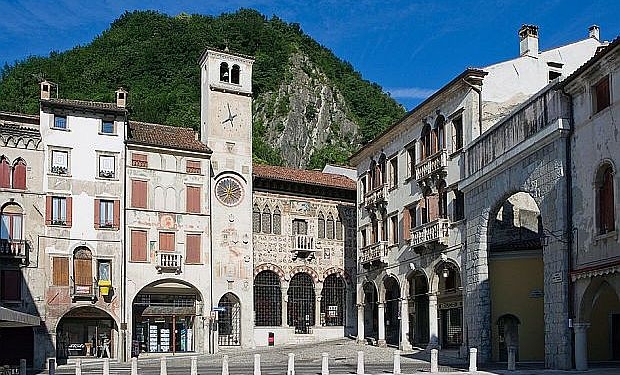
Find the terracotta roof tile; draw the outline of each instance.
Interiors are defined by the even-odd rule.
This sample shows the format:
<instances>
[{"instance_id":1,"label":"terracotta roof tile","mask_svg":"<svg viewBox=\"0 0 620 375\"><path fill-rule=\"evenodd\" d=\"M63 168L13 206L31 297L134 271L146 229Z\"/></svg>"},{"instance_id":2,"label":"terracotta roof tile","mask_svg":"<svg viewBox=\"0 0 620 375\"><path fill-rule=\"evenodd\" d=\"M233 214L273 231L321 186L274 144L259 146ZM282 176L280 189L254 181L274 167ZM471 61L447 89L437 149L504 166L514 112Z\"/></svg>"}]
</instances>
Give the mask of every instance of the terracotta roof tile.
<instances>
[{"instance_id":1,"label":"terracotta roof tile","mask_svg":"<svg viewBox=\"0 0 620 375\"><path fill-rule=\"evenodd\" d=\"M41 100L41 104L47 102L49 103L67 106L85 108L93 109L118 111L121 112L127 110L123 107L120 107L113 103L91 101L81 100L68 99L56 98L51 98L47 100Z\"/></svg>"},{"instance_id":2,"label":"terracotta roof tile","mask_svg":"<svg viewBox=\"0 0 620 375\"><path fill-rule=\"evenodd\" d=\"M129 121L128 143L141 144L178 149L182 150L202 152L211 154L211 150L204 144L197 139L197 132L190 128L169 126L158 124L147 123L134 121Z\"/></svg>"},{"instance_id":3,"label":"terracotta roof tile","mask_svg":"<svg viewBox=\"0 0 620 375\"><path fill-rule=\"evenodd\" d=\"M280 180L329 187L333 187L350 190L356 190L356 183L349 178L341 175L326 173L314 170L306 170L277 166L253 164L253 175L256 177Z\"/></svg>"}]
</instances>

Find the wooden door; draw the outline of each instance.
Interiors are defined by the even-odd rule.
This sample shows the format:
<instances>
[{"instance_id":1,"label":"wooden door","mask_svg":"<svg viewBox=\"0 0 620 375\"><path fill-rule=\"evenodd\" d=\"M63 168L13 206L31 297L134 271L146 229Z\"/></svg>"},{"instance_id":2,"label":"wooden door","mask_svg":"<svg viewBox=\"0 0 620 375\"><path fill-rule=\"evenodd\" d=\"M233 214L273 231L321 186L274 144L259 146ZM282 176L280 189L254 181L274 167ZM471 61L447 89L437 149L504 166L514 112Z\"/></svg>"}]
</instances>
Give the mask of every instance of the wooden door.
<instances>
[{"instance_id":1,"label":"wooden door","mask_svg":"<svg viewBox=\"0 0 620 375\"><path fill-rule=\"evenodd\" d=\"M92 283L93 279L92 272L92 256L90 250L83 248L79 248L74 255L74 280L76 288L76 294L88 294L92 292Z\"/></svg>"}]
</instances>

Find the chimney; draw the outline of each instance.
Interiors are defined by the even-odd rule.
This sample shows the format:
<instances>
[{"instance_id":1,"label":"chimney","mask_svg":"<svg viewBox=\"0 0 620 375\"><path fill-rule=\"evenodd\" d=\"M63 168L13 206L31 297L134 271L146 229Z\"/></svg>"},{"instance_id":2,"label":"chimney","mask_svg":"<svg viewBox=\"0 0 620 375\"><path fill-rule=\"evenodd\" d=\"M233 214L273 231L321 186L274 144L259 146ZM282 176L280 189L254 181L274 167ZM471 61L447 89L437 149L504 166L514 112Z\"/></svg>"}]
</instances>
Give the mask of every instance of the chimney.
<instances>
[{"instance_id":1,"label":"chimney","mask_svg":"<svg viewBox=\"0 0 620 375\"><path fill-rule=\"evenodd\" d=\"M119 89L115 91L116 103L117 106L123 108L127 107L126 106L127 96L128 93L124 88L120 87Z\"/></svg>"},{"instance_id":2,"label":"chimney","mask_svg":"<svg viewBox=\"0 0 620 375\"><path fill-rule=\"evenodd\" d=\"M43 100L49 100L51 96L50 94L51 92L52 87L51 83L46 80L44 80L44 81L40 83L40 98Z\"/></svg>"},{"instance_id":3,"label":"chimney","mask_svg":"<svg viewBox=\"0 0 620 375\"><path fill-rule=\"evenodd\" d=\"M589 38L593 38L600 41L600 27L596 25L593 25L588 28L588 34Z\"/></svg>"},{"instance_id":4,"label":"chimney","mask_svg":"<svg viewBox=\"0 0 620 375\"><path fill-rule=\"evenodd\" d=\"M537 58L539 53L538 46L538 27L534 25L523 25L518 32L520 41L520 56L528 56Z\"/></svg>"}]
</instances>

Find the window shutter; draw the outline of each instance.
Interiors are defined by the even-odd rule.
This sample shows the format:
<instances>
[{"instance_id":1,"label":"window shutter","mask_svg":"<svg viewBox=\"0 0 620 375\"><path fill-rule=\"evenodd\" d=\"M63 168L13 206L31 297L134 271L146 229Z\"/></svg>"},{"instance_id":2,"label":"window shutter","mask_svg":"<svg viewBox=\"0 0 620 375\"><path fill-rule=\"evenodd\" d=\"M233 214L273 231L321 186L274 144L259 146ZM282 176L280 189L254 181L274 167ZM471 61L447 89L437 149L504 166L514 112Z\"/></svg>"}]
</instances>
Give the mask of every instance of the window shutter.
<instances>
[{"instance_id":1,"label":"window shutter","mask_svg":"<svg viewBox=\"0 0 620 375\"><path fill-rule=\"evenodd\" d=\"M410 238L410 231L411 219L410 212L409 208L405 208L403 211L402 231L404 240L409 240Z\"/></svg>"},{"instance_id":2,"label":"window shutter","mask_svg":"<svg viewBox=\"0 0 620 375\"><path fill-rule=\"evenodd\" d=\"M74 277L75 285L80 286L92 286L92 279L93 281L92 272L92 259L74 259Z\"/></svg>"},{"instance_id":3,"label":"window shutter","mask_svg":"<svg viewBox=\"0 0 620 375\"><path fill-rule=\"evenodd\" d=\"M131 230L131 261L147 261L147 231Z\"/></svg>"},{"instance_id":4,"label":"window shutter","mask_svg":"<svg viewBox=\"0 0 620 375\"><path fill-rule=\"evenodd\" d=\"M132 195L131 199L132 207L139 208L147 208L147 181L132 180Z\"/></svg>"},{"instance_id":5,"label":"window shutter","mask_svg":"<svg viewBox=\"0 0 620 375\"><path fill-rule=\"evenodd\" d=\"M200 199L201 191L200 187L188 186L186 193L186 211L192 213L200 213L201 209L200 208Z\"/></svg>"},{"instance_id":6,"label":"window shutter","mask_svg":"<svg viewBox=\"0 0 620 375\"><path fill-rule=\"evenodd\" d=\"M26 166L23 160L19 160L15 165L13 171L13 189L19 189L26 190Z\"/></svg>"},{"instance_id":7,"label":"window shutter","mask_svg":"<svg viewBox=\"0 0 620 375\"><path fill-rule=\"evenodd\" d=\"M101 228L100 227L100 199L94 199L94 227L97 229Z\"/></svg>"},{"instance_id":8,"label":"window shutter","mask_svg":"<svg viewBox=\"0 0 620 375\"><path fill-rule=\"evenodd\" d=\"M72 225L72 197L67 197L66 200L66 225L67 227L71 227Z\"/></svg>"},{"instance_id":9,"label":"window shutter","mask_svg":"<svg viewBox=\"0 0 620 375\"><path fill-rule=\"evenodd\" d=\"M17 301L21 300L21 274L20 270L2 270L2 277L1 284L2 288L1 299L9 301Z\"/></svg>"},{"instance_id":10,"label":"window shutter","mask_svg":"<svg viewBox=\"0 0 620 375\"><path fill-rule=\"evenodd\" d=\"M51 224L52 216L52 197L47 195L46 200L45 219L46 225L50 225Z\"/></svg>"},{"instance_id":11,"label":"window shutter","mask_svg":"<svg viewBox=\"0 0 620 375\"><path fill-rule=\"evenodd\" d=\"M53 272L53 285L58 286L69 286L69 259L61 257L54 257L52 262Z\"/></svg>"},{"instance_id":12,"label":"window shutter","mask_svg":"<svg viewBox=\"0 0 620 375\"><path fill-rule=\"evenodd\" d=\"M201 263L201 234L188 234L186 238L186 263L192 263L196 264Z\"/></svg>"},{"instance_id":13,"label":"window shutter","mask_svg":"<svg viewBox=\"0 0 620 375\"><path fill-rule=\"evenodd\" d=\"M431 222L437 219L439 215L439 200L437 195L432 195L427 197L427 202L428 202L427 206L428 212L428 222Z\"/></svg>"},{"instance_id":14,"label":"window shutter","mask_svg":"<svg viewBox=\"0 0 620 375\"><path fill-rule=\"evenodd\" d=\"M114 200L113 203L113 226L116 230L120 228L120 200Z\"/></svg>"},{"instance_id":15,"label":"window shutter","mask_svg":"<svg viewBox=\"0 0 620 375\"><path fill-rule=\"evenodd\" d=\"M165 233L165 232L159 234L159 250L162 251L174 251L175 249L175 244L174 233Z\"/></svg>"},{"instance_id":16,"label":"window shutter","mask_svg":"<svg viewBox=\"0 0 620 375\"><path fill-rule=\"evenodd\" d=\"M0 161L0 188L10 188L10 168L8 160L6 158L2 158Z\"/></svg>"}]
</instances>

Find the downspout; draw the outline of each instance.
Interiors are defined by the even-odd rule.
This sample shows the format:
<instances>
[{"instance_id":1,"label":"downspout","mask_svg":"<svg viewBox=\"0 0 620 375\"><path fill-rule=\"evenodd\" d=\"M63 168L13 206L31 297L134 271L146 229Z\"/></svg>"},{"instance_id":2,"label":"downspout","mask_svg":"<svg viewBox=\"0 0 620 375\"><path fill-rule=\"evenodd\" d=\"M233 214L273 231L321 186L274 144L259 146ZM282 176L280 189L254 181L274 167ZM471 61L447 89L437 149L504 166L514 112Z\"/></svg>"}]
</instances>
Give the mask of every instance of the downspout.
<instances>
[{"instance_id":1,"label":"downspout","mask_svg":"<svg viewBox=\"0 0 620 375\"><path fill-rule=\"evenodd\" d=\"M212 176L211 165L212 161L210 155L209 160L209 231L210 243L211 241L210 250L210 260L211 264L210 269L210 288L209 303L210 307L208 313L208 350L209 354L215 354L215 340L214 336L215 320L212 320L213 302L213 275L214 271L213 264L213 249L215 241L214 242L213 227L213 212L212 186L213 181Z\"/></svg>"},{"instance_id":2,"label":"downspout","mask_svg":"<svg viewBox=\"0 0 620 375\"><path fill-rule=\"evenodd\" d=\"M127 330L126 313L126 292L127 276L126 272L127 266L127 261L126 252L127 248L126 244L127 232L126 228L127 224L127 178L126 174L127 156L127 143L129 128L127 111L125 111L125 130L124 151L125 155L123 166L123 195L124 199L123 214L123 223L122 246L123 250L122 255L122 284L121 313L122 319L121 317L122 349L123 347L121 359L125 363L127 359L127 341L126 334Z\"/></svg>"}]
</instances>

